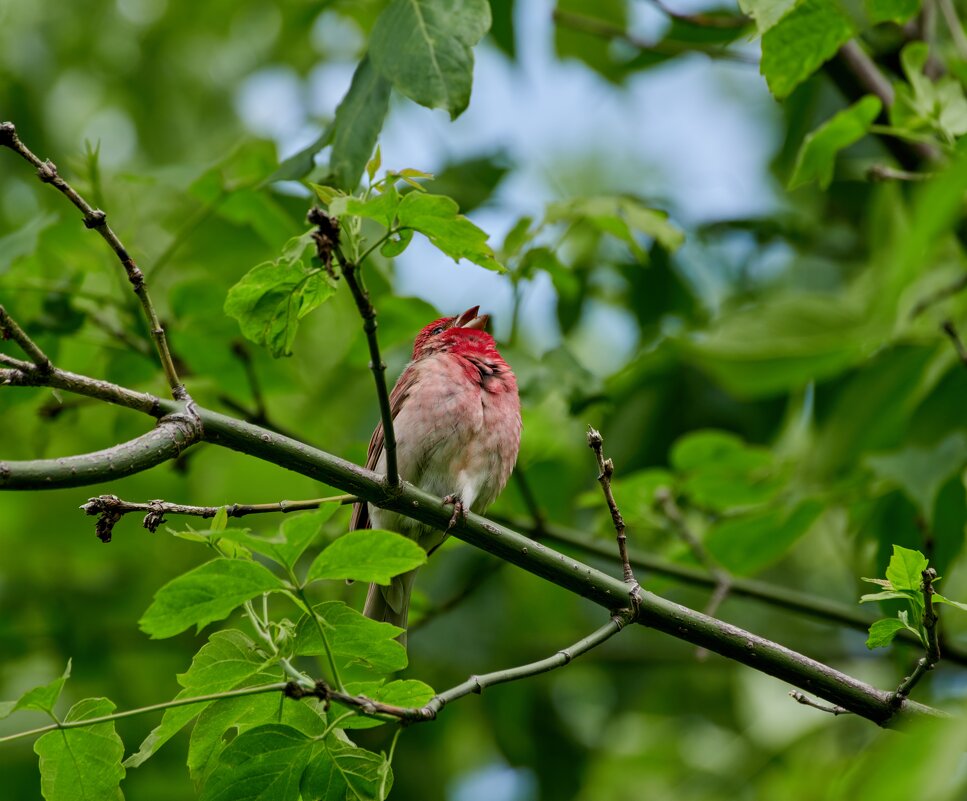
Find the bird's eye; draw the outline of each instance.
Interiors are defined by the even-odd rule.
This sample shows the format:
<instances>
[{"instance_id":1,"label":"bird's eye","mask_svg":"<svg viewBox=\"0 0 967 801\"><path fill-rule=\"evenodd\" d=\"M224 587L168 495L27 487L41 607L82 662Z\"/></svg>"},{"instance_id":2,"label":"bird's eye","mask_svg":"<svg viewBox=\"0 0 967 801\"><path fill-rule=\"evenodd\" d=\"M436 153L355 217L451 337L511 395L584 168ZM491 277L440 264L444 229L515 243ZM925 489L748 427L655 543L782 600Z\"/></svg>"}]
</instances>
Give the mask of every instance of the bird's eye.
<instances>
[{"instance_id":1,"label":"bird's eye","mask_svg":"<svg viewBox=\"0 0 967 801\"><path fill-rule=\"evenodd\" d=\"M439 326L435 328L434 328L431 333L435 335L442 333L445 329L445 327L443 326Z\"/></svg>"}]
</instances>

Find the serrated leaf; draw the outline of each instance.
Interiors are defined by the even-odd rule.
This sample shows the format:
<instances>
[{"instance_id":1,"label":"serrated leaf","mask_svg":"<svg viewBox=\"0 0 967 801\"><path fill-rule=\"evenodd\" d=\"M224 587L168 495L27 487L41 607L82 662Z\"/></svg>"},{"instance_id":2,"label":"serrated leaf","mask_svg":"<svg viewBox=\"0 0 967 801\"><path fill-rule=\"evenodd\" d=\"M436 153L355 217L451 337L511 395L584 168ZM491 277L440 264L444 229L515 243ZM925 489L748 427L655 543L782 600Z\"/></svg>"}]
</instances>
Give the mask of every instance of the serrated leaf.
<instances>
[{"instance_id":1,"label":"serrated leaf","mask_svg":"<svg viewBox=\"0 0 967 801\"><path fill-rule=\"evenodd\" d=\"M313 248L311 231L288 241L279 259L257 265L229 290L224 306L225 313L237 320L245 337L266 348L276 357L291 355L299 321L329 298L334 292L334 282L323 268L311 264Z\"/></svg>"},{"instance_id":2,"label":"serrated leaf","mask_svg":"<svg viewBox=\"0 0 967 801\"><path fill-rule=\"evenodd\" d=\"M213 632L208 642L196 654L188 670L176 678L183 689L174 698L181 699L221 692L247 685L251 680L266 664L266 657L258 653L254 642L238 629ZM153 729L141 744L139 751L125 760L125 767L136 767L141 765L182 728L207 708L213 702L202 702L195 704L166 709L160 724Z\"/></svg>"},{"instance_id":3,"label":"serrated leaf","mask_svg":"<svg viewBox=\"0 0 967 801\"><path fill-rule=\"evenodd\" d=\"M383 781L384 771L388 772L385 783L387 792L392 785L392 773L382 757L334 736L325 738L323 746L315 753L302 779L301 790L303 801L332 801L345 799L349 801L375 801L379 796L379 790Z\"/></svg>"},{"instance_id":4,"label":"serrated leaf","mask_svg":"<svg viewBox=\"0 0 967 801\"><path fill-rule=\"evenodd\" d=\"M867 648L872 649L889 645L898 633L907 627L902 620L895 618L889 618L876 621L870 626L868 638L866 642Z\"/></svg>"},{"instance_id":5,"label":"serrated leaf","mask_svg":"<svg viewBox=\"0 0 967 801\"><path fill-rule=\"evenodd\" d=\"M876 475L900 487L907 496L916 504L928 525L932 525L936 497L947 480L967 464L967 434L958 431L948 436L931 448L910 447L889 453L866 457L866 462Z\"/></svg>"},{"instance_id":6,"label":"serrated leaf","mask_svg":"<svg viewBox=\"0 0 967 801\"><path fill-rule=\"evenodd\" d=\"M267 724L244 732L236 737L222 752L201 794L200 801L298 801L300 781L312 751L312 740L292 727L276 724Z\"/></svg>"},{"instance_id":7,"label":"serrated leaf","mask_svg":"<svg viewBox=\"0 0 967 801\"><path fill-rule=\"evenodd\" d=\"M449 197L424 193L411 192L405 196L399 205L397 215L399 226L409 228L424 234L434 246L456 261L466 259L488 269L502 272L503 268L495 259L493 252L487 243L488 235L460 213L456 203Z\"/></svg>"},{"instance_id":8,"label":"serrated leaf","mask_svg":"<svg viewBox=\"0 0 967 801\"><path fill-rule=\"evenodd\" d=\"M319 615L333 653L347 665L360 664L378 673L392 673L407 667L406 649L394 639L404 630L388 623L371 620L340 601L330 601L315 606L314 611ZM295 655L317 655L325 653L316 622L307 616L299 623L294 650Z\"/></svg>"},{"instance_id":9,"label":"serrated leaf","mask_svg":"<svg viewBox=\"0 0 967 801\"><path fill-rule=\"evenodd\" d=\"M739 0L740 9L755 21L758 33L762 35L776 24L790 11L796 6L796 0Z\"/></svg>"},{"instance_id":10,"label":"serrated leaf","mask_svg":"<svg viewBox=\"0 0 967 801\"><path fill-rule=\"evenodd\" d=\"M239 605L263 593L285 590L283 582L261 565L255 562L231 559L216 559L200 566L172 580L158 590L151 605L139 622L139 627L153 638L163 638L173 636L195 625L199 630L209 623L225 618Z\"/></svg>"},{"instance_id":11,"label":"serrated leaf","mask_svg":"<svg viewBox=\"0 0 967 801\"><path fill-rule=\"evenodd\" d=\"M392 577L416 568L426 562L426 553L414 541L394 532L375 529L349 532L336 540L320 553L309 569L306 581L346 579L388 585Z\"/></svg>"},{"instance_id":12,"label":"serrated leaf","mask_svg":"<svg viewBox=\"0 0 967 801\"><path fill-rule=\"evenodd\" d=\"M6 703L10 706L5 715L0 709L0 720L15 711L26 709L38 710L52 714L66 681L71 676L72 660L69 658L64 672L60 677L48 683L29 690L16 701Z\"/></svg>"},{"instance_id":13,"label":"serrated leaf","mask_svg":"<svg viewBox=\"0 0 967 801\"><path fill-rule=\"evenodd\" d=\"M340 189L351 192L356 188L376 144L389 106L390 84L373 66L371 58L368 54L356 67L349 90L337 108L333 124L332 149L329 166L331 182Z\"/></svg>"},{"instance_id":14,"label":"serrated leaf","mask_svg":"<svg viewBox=\"0 0 967 801\"><path fill-rule=\"evenodd\" d=\"M918 593L922 586L922 572L927 568L929 563L926 557L920 552L897 545L893 545L893 553L886 571L886 577L891 583L895 590L911 590Z\"/></svg>"},{"instance_id":15,"label":"serrated leaf","mask_svg":"<svg viewBox=\"0 0 967 801\"><path fill-rule=\"evenodd\" d=\"M338 509L338 503L323 503L317 511L300 513L284 520L278 532L271 536L254 534L247 530L233 529L220 532L221 538L231 540L271 559L282 566L292 568L306 549L319 534L323 525Z\"/></svg>"},{"instance_id":16,"label":"serrated leaf","mask_svg":"<svg viewBox=\"0 0 967 801\"><path fill-rule=\"evenodd\" d=\"M967 612L967 604L949 599L935 592L933 596L933 601L953 606Z\"/></svg>"},{"instance_id":17,"label":"serrated leaf","mask_svg":"<svg viewBox=\"0 0 967 801\"><path fill-rule=\"evenodd\" d=\"M50 732L39 738L33 746L39 758L42 794L47 801L120 801L123 797L119 786L126 773L120 762L125 749L112 721L87 726ZM70 722L108 715L114 711L115 705L107 698L90 698L78 702L70 710L64 720Z\"/></svg>"},{"instance_id":18,"label":"serrated leaf","mask_svg":"<svg viewBox=\"0 0 967 801\"><path fill-rule=\"evenodd\" d=\"M414 101L429 108L444 108L454 120L468 105L471 91L474 59L472 49L489 29L491 22L490 6L487 0L393 0L376 20L371 34L369 56L377 70L398 90Z\"/></svg>"},{"instance_id":19,"label":"serrated leaf","mask_svg":"<svg viewBox=\"0 0 967 801\"><path fill-rule=\"evenodd\" d=\"M329 203L329 213L337 217L352 216L363 217L375 220L387 228L391 228L396 215L400 200L395 188L390 184L383 193L375 193L368 199L349 196L336 197Z\"/></svg>"},{"instance_id":20,"label":"serrated leaf","mask_svg":"<svg viewBox=\"0 0 967 801\"><path fill-rule=\"evenodd\" d=\"M773 95L779 99L787 97L796 87L810 76L825 62L834 56L840 46L855 34L853 24L836 0L803 0L763 35L760 69Z\"/></svg>"},{"instance_id":21,"label":"serrated leaf","mask_svg":"<svg viewBox=\"0 0 967 801\"><path fill-rule=\"evenodd\" d=\"M208 705L200 715L192 730L187 761L192 778L197 783L203 783L217 763L218 758L229 742L227 735L240 733L267 723L278 723L289 726L310 737L320 736L325 730L328 721L322 703L310 699L292 700L277 692L219 700ZM258 673L245 683L253 685L279 681L278 675Z\"/></svg>"},{"instance_id":22,"label":"serrated leaf","mask_svg":"<svg viewBox=\"0 0 967 801\"><path fill-rule=\"evenodd\" d=\"M848 108L838 113L813 132L807 135L798 153L795 167L787 188L791 190L815 180L825 190L833 179L835 159L839 151L855 143L865 136L882 109L882 103L878 97L867 95Z\"/></svg>"}]
</instances>

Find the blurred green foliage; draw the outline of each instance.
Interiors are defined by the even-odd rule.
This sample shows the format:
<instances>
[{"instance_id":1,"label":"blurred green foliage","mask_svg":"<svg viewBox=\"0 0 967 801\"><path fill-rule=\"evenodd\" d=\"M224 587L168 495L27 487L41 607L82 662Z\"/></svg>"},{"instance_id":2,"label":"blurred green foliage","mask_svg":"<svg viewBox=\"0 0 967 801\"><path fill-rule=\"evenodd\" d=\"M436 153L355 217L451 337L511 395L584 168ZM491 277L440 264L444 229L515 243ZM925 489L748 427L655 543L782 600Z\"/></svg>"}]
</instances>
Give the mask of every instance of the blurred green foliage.
<instances>
[{"instance_id":1,"label":"blurred green foliage","mask_svg":"<svg viewBox=\"0 0 967 801\"><path fill-rule=\"evenodd\" d=\"M746 42L751 27L735 7L705 9L732 27L666 19L649 50L631 28L640 2L559 2L554 68L587 70L618 87L702 54L754 54L783 111L770 165L777 185L794 185L773 213L689 223L655 201L653 185L610 187L594 155L559 170L556 203L519 215L494 188L526 172L493 147L473 158L456 158L427 189L508 220L506 240L489 242L516 303L503 351L521 381L525 431L519 465L546 517L606 539L613 536L582 433L588 422L603 431L632 545L687 564L696 561L654 501L656 489L668 486L692 529L722 568L853 604L863 575L884 575L896 545L924 553L942 574L945 597L967 598L964 554L967 372L939 325L967 326L967 292L945 291L963 280L965 58L948 26L937 24L929 51L897 24L924 20L917 2L742 2L762 39ZM486 43L513 63L536 47L518 2L456 3L476 17L454 35L455 18L441 18L459 91L450 94L395 65L411 9L438 3L128 0L61 3L0 0L0 114L101 208L144 270L181 370L197 402L288 432L359 464L378 414L359 317L344 286L280 335L271 314L262 340L293 356L276 360L222 311L230 291L251 268L285 258L286 242L305 233L308 193L272 180L282 176L355 189L387 113L412 98L459 114L470 91L468 56L492 16ZM898 736L851 717L833 717L792 703L780 683L653 632L633 629L563 670L455 702L434 723L405 729L395 748L393 799L714 799L963 797L963 720ZM159 589L212 556L198 543L124 519L104 546L76 506L97 493L207 505L317 497L326 491L310 480L209 445L151 472L87 489L0 495L0 698L12 699L71 670L56 711L80 716L145 706L200 688L190 668L209 631L152 642L137 626ZM139 310L112 255L64 201L9 152L0 152L0 300L61 367L160 394L166 391ZM489 558L449 541L422 572L415 602L428 621L411 634L405 677L442 689L477 674L547 656L602 623L600 611L517 570L489 570ZM141 434L147 423L130 412L43 390L0 390L0 457L13 460L86 453ZM920 653L905 644L870 653L862 635L747 600L727 598L718 615L886 689L895 688ZM281 165L276 143L245 127L237 98L245 81L268 70L303 81L327 65L346 69L331 109L298 117L316 143ZM142 800L194 797L193 779L210 774L225 743L211 732L241 719L279 724L259 695L217 715L214 707L123 780L126 797ZM395 292L393 258L374 254L366 269L390 375L399 374L418 328L447 310ZM842 79L836 49L855 36L894 87L897 101L874 121L875 104ZM0 745L3 793L19 800L40 798L37 758L28 739ZM540 279L554 287L556 340L546 350L532 346L519 305L527 286ZM962 666L941 662L915 696L959 714L966 690ZM279 748L302 761L308 747L264 726L225 752ZM312 603L361 605L365 587L331 582L311 587ZM645 574L647 588L701 609L707 594ZM117 722L128 755L161 721L138 716ZM307 560L348 527L347 510L324 520ZM917 183L866 180L871 164L923 172ZM389 726L351 732L355 742L374 753L390 748ZM524 518L531 512L513 481L493 513ZM36 708L0 720L0 736L48 722ZM628 323L628 343L606 340L596 328L599 314ZM964 645L965 621L943 610L943 642ZM252 635L236 614L205 648ZM482 575L487 577L453 611L433 613ZM279 522L250 517L255 534L274 535ZM374 243L383 232L368 218L358 231ZM928 147L937 159L912 164L914 145ZM375 21L392 4L399 24ZM234 779L223 769L212 787Z\"/></svg>"}]
</instances>

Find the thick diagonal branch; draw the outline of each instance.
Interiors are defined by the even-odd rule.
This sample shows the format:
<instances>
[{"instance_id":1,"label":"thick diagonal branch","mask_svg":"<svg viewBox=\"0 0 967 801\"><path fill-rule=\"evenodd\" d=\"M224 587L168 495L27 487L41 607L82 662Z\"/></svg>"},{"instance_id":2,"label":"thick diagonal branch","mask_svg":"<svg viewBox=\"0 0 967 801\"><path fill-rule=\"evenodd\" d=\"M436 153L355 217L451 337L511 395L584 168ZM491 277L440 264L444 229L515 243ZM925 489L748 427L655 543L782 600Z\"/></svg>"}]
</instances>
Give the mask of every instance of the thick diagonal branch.
<instances>
[{"instance_id":1,"label":"thick diagonal branch","mask_svg":"<svg viewBox=\"0 0 967 801\"><path fill-rule=\"evenodd\" d=\"M68 198L73 205L81 211L85 227L95 230L107 242L118 258L141 305L173 398L182 402L190 399L178 375L168 346L165 332L146 287L144 275L116 234L108 224L105 212L94 208L64 179L59 175L56 167L50 160L42 161L20 140L13 122L1 122L0 127L0 145L9 148L35 167L40 181L52 185Z\"/></svg>"}]
</instances>

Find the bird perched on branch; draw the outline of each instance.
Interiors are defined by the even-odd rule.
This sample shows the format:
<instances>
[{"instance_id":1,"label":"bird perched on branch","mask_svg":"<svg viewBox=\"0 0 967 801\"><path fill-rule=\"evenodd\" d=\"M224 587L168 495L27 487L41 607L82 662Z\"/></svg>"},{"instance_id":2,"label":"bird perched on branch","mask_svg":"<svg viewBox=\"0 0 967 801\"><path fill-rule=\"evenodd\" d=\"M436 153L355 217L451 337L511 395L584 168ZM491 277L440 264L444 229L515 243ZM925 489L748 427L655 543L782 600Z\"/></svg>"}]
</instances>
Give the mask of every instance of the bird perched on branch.
<instances>
[{"instance_id":1,"label":"bird perched on branch","mask_svg":"<svg viewBox=\"0 0 967 801\"><path fill-rule=\"evenodd\" d=\"M412 358L389 395L400 477L455 506L450 527L470 510L481 514L504 488L517 459L521 430L519 397L515 376L496 348L493 337L484 330L489 316L479 315L477 305L455 317L442 318L427 325L416 338ZM395 531L409 537L430 553L445 540L447 533L371 504L357 503L353 509L351 529L377 528ZM406 628L411 592L417 570L393 578L389 586L370 585L364 611L367 617ZM382 474L387 470L382 423L372 433L366 467ZM399 639L405 644L405 632Z\"/></svg>"}]
</instances>

